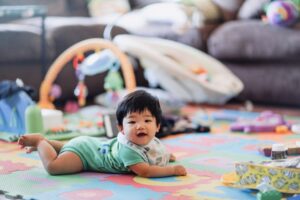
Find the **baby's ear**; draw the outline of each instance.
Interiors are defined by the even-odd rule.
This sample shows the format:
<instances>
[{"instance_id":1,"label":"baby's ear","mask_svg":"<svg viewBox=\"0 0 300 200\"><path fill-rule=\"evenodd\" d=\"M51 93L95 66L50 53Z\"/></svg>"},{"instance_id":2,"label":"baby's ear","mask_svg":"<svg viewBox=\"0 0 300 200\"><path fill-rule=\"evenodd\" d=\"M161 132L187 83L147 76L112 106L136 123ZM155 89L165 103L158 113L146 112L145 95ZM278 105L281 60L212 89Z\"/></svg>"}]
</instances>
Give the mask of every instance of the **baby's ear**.
<instances>
[{"instance_id":1,"label":"baby's ear","mask_svg":"<svg viewBox=\"0 0 300 200\"><path fill-rule=\"evenodd\" d=\"M121 131L124 135L123 130L123 126L121 125L117 125L117 127L120 133Z\"/></svg>"},{"instance_id":2,"label":"baby's ear","mask_svg":"<svg viewBox=\"0 0 300 200\"><path fill-rule=\"evenodd\" d=\"M157 126L157 131L155 132L159 132L160 128L161 125L159 123Z\"/></svg>"}]
</instances>

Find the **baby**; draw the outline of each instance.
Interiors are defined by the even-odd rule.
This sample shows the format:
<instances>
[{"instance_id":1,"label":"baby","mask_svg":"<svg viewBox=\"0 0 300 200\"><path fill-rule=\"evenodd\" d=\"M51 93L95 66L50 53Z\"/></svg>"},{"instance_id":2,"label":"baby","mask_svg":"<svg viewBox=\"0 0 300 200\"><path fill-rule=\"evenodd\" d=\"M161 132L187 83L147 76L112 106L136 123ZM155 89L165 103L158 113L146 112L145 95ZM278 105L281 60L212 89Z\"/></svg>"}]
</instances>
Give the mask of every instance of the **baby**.
<instances>
[{"instance_id":1,"label":"baby","mask_svg":"<svg viewBox=\"0 0 300 200\"><path fill-rule=\"evenodd\" d=\"M175 161L174 155L168 153L160 140L155 137L160 127L162 113L158 99L143 90L138 90L127 95L124 99L118 106L116 113L119 132L118 136L112 140L104 141L98 138L86 136L76 137L65 144L60 141L48 140L39 134L28 134L20 137L18 143L22 148L27 147L29 153L30 151L37 150L44 166L48 173L53 175L77 173L83 171L92 171L112 173L134 173L142 177L183 176L187 174L186 169L180 165L168 165L169 161Z\"/></svg>"}]
</instances>

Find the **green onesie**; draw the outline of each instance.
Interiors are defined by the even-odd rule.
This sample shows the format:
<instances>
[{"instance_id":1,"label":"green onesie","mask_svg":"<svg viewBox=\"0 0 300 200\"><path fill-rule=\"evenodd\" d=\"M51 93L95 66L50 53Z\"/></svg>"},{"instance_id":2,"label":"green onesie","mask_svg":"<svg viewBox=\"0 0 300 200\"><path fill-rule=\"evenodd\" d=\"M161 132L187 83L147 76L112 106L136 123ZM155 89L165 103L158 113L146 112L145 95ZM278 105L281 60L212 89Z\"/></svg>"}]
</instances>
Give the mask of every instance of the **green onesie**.
<instances>
[{"instance_id":1,"label":"green onesie","mask_svg":"<svg viewBox=\"0 0 300 200\"><path fill-rule=\"evenodd\" d=\"M142 162L146 162L141 155L140 155L135 151L125 145L118 142L117 138L110 140L104 141L98 138L86 136L81 136L73 139L64 145L60 152L60 154L68 151L76 153L80 158L82 162L85 171L93 171L115 173L130 173L128 166L136 164Z\"/></svg>"}]
</instances>

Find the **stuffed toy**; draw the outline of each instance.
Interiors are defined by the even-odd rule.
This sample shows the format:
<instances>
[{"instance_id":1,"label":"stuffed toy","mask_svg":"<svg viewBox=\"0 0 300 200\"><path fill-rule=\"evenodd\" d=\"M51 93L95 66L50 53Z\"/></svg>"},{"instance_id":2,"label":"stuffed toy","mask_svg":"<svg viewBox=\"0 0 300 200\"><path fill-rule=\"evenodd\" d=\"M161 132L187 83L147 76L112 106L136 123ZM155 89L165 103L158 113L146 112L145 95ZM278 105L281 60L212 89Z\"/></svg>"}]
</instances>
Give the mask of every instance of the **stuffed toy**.
<instances>
[{"instance_id":1,"label":"stuffed toy","mask_svg":"<svg viewBox=\"0 0 300 200\"><path fill-rule=\"evenodd\" d=\"M265 20L269 23L275 25L286 27L292 26L296 24L299 20L299 16L300 0L296 0L290 1L292 0L287 0L285 1L271 1L265 8L265 14L266 12Z\"/></svg>"}]
</instances>

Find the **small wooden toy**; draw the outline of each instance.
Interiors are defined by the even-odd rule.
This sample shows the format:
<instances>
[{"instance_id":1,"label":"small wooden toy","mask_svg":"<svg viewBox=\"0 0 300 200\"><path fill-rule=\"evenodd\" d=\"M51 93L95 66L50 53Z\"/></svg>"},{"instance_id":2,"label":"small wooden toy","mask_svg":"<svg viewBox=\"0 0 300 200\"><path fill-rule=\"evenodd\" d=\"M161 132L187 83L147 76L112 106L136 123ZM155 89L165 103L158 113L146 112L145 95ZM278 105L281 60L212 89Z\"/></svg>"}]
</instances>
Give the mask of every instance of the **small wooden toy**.
<instances>
[{"instance_id":1,"label":"small wooden toy","mask_svg":"<svg viewBox=\"0 0 300 200\"><path fill-rule=\"evenodd\" d=\"M285 143L284 144L288 149L287 148L288 154L289 155L300 155L300 140L299 142ZM260 147L259 148L259 152L261 153L265 156L269 157L271 156L272 146L273 145L265 145Z\"/></svg>"}]
</instances>

